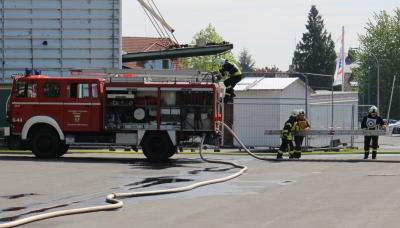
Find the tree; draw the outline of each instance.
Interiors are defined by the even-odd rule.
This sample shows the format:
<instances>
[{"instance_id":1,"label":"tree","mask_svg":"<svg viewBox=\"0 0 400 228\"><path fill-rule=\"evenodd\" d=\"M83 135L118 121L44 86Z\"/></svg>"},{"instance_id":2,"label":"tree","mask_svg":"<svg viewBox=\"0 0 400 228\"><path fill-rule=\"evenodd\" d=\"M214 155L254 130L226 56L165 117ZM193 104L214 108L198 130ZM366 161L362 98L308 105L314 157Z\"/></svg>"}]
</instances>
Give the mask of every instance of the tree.
<instances>
[{"instance_id":1,"label":"tree","mask_svg":"<svg viewBox=\"0 0 400 228\"><path fill-rule=\"evenodd\" d=\"M359 35L360 47L356 55L359 66L354 73L359 83L360 97L361 104L368 104L366 97L369 96L372 104L375 104L377 93L377 62L380 66L380 113L386 116L388 108L393 77L395 75L399 76L400 70L400 8L396 8L392 17L385 10L374 14L373 19L368 21L365 27L366 31L365 35ZM400 99L393 99L390 116L396 118L400 118ZM395 88L393 98L399 97L400 93ZM370 89L370 95L367 94L367 86L369 83ZM368 75L370 77L368 83Z\"/></svg>"},{"instance_id":2,"label":"tree","mask_svg":"<svg viewBox=\"0 0 400 228\"><path fill-rule=\"evenodd\" d=\"M242 50L239 55L239 63L241 68L243 72L254 72L255 70L255 62L252 58L252 56L247 49L242 49Z\"/></svg>"},{"instance_id":3,"label":"tree","mask_svg":"<svg viewBox=\"0 0 400 228\"><path fill-rule=\"evenodd\" d=\"M273 65L270 67L267 66L263 68L257 68L255 71L258 73L275 73L282 72L279 68L274 65Z\"/></svg>"},{"instance_id":4,"label":"tree","mask_svg":"<svg viewBox=\"0 0 400 228\"><path fill-rule=\"evenodd\" d=\"M303 34L302 39L296 46L292 63L295 71L306 73L311 73L333 75L335 71L337 54L336 56L334 43L331 38L331 34L328 34L324 26L324 22L315 6L313 4L308 15L308 21L306 26L307 32ZM331 85L331 81L321 77L312 77L309 82L311 87L315 89L330 87Z\"/></svg>"},{"instance_id":5,"label":"tree","mask_svg":"<svg viewBox=\"0 0 400 228\"><path fill-rule=\"evenodd\" d=\"M187 68L192 69L211 72L212 71L218 71L220 68L220 59L227 59L236 63L238 63L232 53L229 52L224 54L216 56L209 56L193 57L188 59L187 64ZM193 37L192 44L198 44L204 43L202 44L211 43L221 43L225 40L217 32L215 28L210 23L207 28L203 29Z\"/></svg>"}]
</instances>

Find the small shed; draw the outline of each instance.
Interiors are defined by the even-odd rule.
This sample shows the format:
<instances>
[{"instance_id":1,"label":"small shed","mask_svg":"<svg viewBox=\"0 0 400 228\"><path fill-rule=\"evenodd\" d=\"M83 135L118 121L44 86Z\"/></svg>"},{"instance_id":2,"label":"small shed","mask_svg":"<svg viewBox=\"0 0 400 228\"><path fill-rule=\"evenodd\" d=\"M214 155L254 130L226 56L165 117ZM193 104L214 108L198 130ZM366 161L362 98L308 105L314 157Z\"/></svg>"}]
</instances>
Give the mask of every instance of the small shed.
<instances>
[{"instance_id":1,"label":"small shed","mask_svg":"<svg viewBox=\"0 0 400 228\"><path fill-rule=\"evenodd\" d=\"M241 139L245 145L259 147L266 146L275 147L280 145L280 137L277 135L264 135L265 130L272 130L281 129L284 123L288 118L293 109L302 109L306 110L306 104L309 100L311 90L303 81L298 78L277 78L255 77L245 77L234 88L236 96L233 105L233 129ZM233 146L239 146L235 140Z\"/></svg>"}]
</instances>

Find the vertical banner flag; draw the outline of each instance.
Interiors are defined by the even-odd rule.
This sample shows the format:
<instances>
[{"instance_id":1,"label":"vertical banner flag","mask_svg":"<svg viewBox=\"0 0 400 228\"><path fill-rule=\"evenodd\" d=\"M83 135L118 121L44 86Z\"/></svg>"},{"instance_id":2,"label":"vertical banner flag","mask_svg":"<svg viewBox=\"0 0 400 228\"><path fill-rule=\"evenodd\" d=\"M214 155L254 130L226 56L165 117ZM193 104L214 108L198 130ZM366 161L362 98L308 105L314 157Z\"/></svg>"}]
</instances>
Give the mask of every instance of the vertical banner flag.
<instances>
[{"instance_id":1,"label":"vertical banner flag","mask_svg":"<svg viewBox=\"0 0 400 228\"><path fill-rule=\"evenodd\" d=\"M337 40L338 54L338 59L334 76L334 84L332 85L341 85L343 84L344 72L344 57L343 59L344 53L344 36L343 31L342 33L338 40Z\"/></svg>"}]
</instances>

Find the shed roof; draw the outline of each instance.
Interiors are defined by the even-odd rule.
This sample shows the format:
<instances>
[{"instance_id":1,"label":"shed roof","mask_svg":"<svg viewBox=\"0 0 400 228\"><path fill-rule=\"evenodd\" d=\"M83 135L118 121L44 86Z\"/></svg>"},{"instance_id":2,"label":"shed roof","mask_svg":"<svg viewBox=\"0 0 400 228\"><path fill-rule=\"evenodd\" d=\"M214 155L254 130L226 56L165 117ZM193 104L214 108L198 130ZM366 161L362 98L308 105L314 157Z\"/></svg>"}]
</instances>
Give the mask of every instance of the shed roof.
<instances>
[{"instance_id":1,"label":"shed roof","mask_svg":"<svg viewBox=\"0 0 400 228\"><path fill-rule=\"evenodd\" d=\"M258 90L283 90L296 81L300 79L296 78L276 78L256 77L245 77L235 86L234 90L237 91Z\"/></svg>"}]
</instances>

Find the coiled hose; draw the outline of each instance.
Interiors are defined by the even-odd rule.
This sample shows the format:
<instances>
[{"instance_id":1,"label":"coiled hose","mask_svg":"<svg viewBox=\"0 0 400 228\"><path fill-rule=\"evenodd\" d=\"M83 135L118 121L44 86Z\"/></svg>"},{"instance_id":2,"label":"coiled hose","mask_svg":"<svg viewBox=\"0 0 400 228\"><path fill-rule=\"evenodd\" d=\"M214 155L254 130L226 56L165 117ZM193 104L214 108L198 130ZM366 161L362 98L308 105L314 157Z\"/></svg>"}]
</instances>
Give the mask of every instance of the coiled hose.
<instances>
[{"instance_id":1,"label":"coiled hose","mask_svg":"<svg viewBox=\"0 0 400 228\"><path fill-rule=\"evenodd\" d=\"M57 217L70 215L87 213L110 210L114 210L123 207L123 203L120 199L125 198L136 197L153 195L168 194L188 191L202 186L224 182L228 181L241 175L247 170L247 167L233 162L224 161L208 159L203 156L202 149L204 141L204 137L203 137L200 145L199 152L201 159L206 162L211 163L223 164L228 165L232 165L233 167L240 168L240 171L228 176L220 178L199 182L187 186L161 190L143 191L139 192L117 193L112 193L106 196L106 202L109 204L98 206L63 210L46 213L41 214L20 219L10 222L0 224L0 228L5 228L14 227L41 220ZM231 133L245 150L252 156L258 159L263 159L250 152L244 145L234 132L224 123L219 122Z\"/></svg>"}]
</instances>

